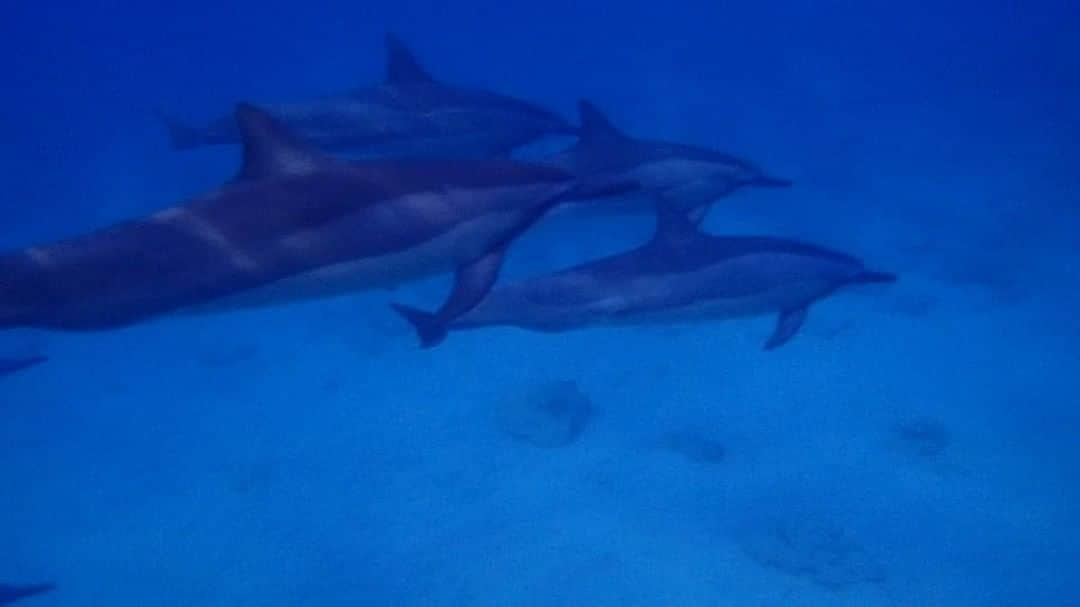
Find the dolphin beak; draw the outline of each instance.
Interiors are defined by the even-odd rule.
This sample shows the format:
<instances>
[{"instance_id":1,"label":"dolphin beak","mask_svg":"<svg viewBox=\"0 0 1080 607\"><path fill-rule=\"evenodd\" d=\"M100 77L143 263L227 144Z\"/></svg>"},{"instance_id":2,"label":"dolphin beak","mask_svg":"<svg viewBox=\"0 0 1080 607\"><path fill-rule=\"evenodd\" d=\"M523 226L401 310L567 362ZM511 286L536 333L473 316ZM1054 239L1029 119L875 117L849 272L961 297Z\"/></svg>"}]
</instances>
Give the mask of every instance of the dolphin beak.
<instances>
[{"instance_id":1,"label":"dolphin beak","mask_svg":"<svg viewBox=\"0 0 1080 607\"><path fill-rule=\"evenodd\" d=\"M792 181L785 179L777 178L761 175L751 181L751 185L762 187L775 188L788 188L793 185Z\"/></svg>"}]
</instances>

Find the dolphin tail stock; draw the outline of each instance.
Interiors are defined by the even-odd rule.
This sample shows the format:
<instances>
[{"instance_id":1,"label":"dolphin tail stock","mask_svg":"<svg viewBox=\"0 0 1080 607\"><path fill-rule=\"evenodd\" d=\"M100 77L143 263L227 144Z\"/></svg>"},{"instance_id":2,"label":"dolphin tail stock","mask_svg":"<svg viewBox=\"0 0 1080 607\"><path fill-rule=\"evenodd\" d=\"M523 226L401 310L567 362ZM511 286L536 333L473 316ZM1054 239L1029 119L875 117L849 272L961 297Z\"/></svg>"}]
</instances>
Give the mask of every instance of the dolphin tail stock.
<instances>
[{"instance_id":1,"label":"dolphin tail stock","mask_svg":"<svg viewBox=\"0 0 1080 607\"><path fill-rule=\"evenodd\" d=\"M157 110L156 115L165 127L169 137L172 148L176 150L183 150L197 147L202 144L203 137L200 130L185 123L177 119L173 116L161 110Z\"/></svg>"},{"instance_id":2,"label":"dolphin tail stock","mask_svg":"<svg viewBox=\"0 0 1080 607\"><path fill-rule=\"evenodd\" d=\"M886 272L868 271L863 271L856 275L850 282L853 284L888 284L896 282L899 277L895 274Z\"/></svg>"},{"instance_id":3,"label":"dolphin tail stock","mask_svg":"<svg viewBox=\"0 0 1080 607\"><path fill-rule=\"evenodd\" d=\"M422 347L426 349L439 344L444 340L448 332L445 324L439 318L437 314L430 313L407 305L392 303L392 308L414 328L420 340Z\"/></svg>"},{"instance_id":4,"label":"dolphin tail stock","mask_svg":"<svg viewBox=\"0 0 1080 607\"><path fill-rule=\"evenodd\" d=\"M14 586L0 584L0 605L7 605L23 599L42 594L55 590L55 585L51 584L41 584Z\"/></svg>"}]
</instances>

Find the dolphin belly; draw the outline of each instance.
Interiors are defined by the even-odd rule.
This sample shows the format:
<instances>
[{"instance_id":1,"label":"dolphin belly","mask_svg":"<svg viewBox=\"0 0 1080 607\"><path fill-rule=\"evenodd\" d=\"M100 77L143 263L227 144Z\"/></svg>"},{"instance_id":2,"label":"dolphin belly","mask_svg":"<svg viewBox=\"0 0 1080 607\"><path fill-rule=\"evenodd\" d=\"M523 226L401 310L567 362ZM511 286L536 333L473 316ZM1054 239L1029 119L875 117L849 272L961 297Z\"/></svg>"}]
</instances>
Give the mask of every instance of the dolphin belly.
<instances>
[{"instance_id":1,"label":"dolphin belly","mask_svg":"<svg viewBox=\"0 0 1080 607\"><path fill-rule=\"evenodd\" d=\"M663 191L684 186L685 184L717 182L718 172L716 166L711 163L680 158L667 158L643 163L633 168L629 173L634 179L641 183L643 188L653 191Z\"/></svg>"},{"instance_id":2,"label":"dolphin belly","mask_svg":"<svg viewBox=\"0 0 1080 607\"><path fill-rule=\"evenodd\" d=\"M691 181L663 190L660 194L664 200L675 205L679 210L689 210L713 203L718 199L725 197L736 189L737 185L734 181L721 179L700 179L695 181Z\"/></svg>"},{"instance_id":3,"label":"dolphin belly","mask_svg":"<svg viewBox=\"0 0 1080 607\"><path fill-rule=\"evenodd\" d=\"M414 247L378 256L363 258L321 267L285 278L251 290L180 311L189 314L213 313L238 309L257 308L346 295L373 289L392 288L404 283L451 271L461 264L477 257L493 246L521 220L517 213L507 212L483 216L463 223Z\"/></svg>"},{"instance_id":4,"label":"dolphin belly","mask_svg":"<svg viewBox=\"0 0 1080 607\"><path fill-rule=\"evenodd\" d=\"M785 293L764 293L749 296L708 299L664 307L634 307L623 294L588 302L560 304L554 301L541 304L525 300L507 301L488 301L456 323L455 328L463 329L502 325L545 332L561 332L592 327L622 327L669 324L685 324L761 316L775 313L783 309L789 302L802 301Z\"/></svg>"},{"instance_id":5,"label":"dolphin belly","mask_svg":"<svg viewBox=\"0 0 1080 607\"><path fill-rule=\"evenodd\" d=\"M811 289L799 289L779 288L758 294L739 297L708 299L662 309L626 313L615 316L608 316L603 323L610 326L624 326L666 324L681 324L755 317L773 314L789 308L804 305L813 299L801 291L810 292Z\"/></svg>"},{"instance_id":6,"label":"dolphin belly","mask_svg":"<svg viewBox=\"0 0 1080 607\"><path fill-rule=\"evenodd\" d=\"M684 272L619 276L606 280L585 271L500 289L458 323L460 329L494 325L508 325L541 331L556 332L595 326L625 326L700 322L760 316L800 308L828 294L836 286L828 278L818 277L790 267L792 259L784 255L767 255Z\"/></svg>"}]
</instances>

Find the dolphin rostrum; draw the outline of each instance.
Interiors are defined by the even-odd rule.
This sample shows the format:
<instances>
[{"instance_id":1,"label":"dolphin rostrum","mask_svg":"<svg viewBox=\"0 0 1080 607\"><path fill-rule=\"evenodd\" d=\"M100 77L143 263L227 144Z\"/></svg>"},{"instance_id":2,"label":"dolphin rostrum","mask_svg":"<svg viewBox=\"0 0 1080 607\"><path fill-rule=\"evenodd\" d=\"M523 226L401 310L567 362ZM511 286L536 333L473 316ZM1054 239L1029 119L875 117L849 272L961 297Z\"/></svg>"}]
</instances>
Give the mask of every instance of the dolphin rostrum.
<instances>
[{"instance_id":1,"label":"dolphin rostrum","mask_svg":"<svg viewBox=\"0 0 1080 607\"><path fill-rule=\"evenodd\" d=\"M487 91L453 86L439 82L428 73L399 39L391 34L386 43L388 56L385 81L379 85L332 97L303 102L262 106L276 119L303 139L324 150L382 157L486 157L507 155L511 150L547 135L570 135L577 131L561 117L532 103ZM204 127L191 127L163 115L175 148L182 149L207 145L240 143L240 132L232 116L225 116Z\"/></svg>"},{"instance_id":2,"label":"dolphin rostrum","mask_svg":"<svg viewBox=\"0 0 1080 607\"><path fill-rule=\"evenodd\" d=\"M697 223L701 221L712 203L742 187L790 187L790 181L769 176L749 161L711 149L681 144L632 138L617 128L590 101L579 101L581 120L578 142L550 159L548 163L594 180L601 177L634 179L643 191L659 201L684 211ZM655 200L640 206L645 210L652 210Z\"/></svg>"},{"instance_id":3,"label":"dolphin rostrum","mask_svg":"<svg viewBox=\"0 0 1080 607\"><path fill-rule=\"evenodd\" d=\"M258 295L270 303L285 298L316 297L387 285L456 268L456 283L436 317L444 324L474 306L492 286L509 243L550 208L574 196L591 194L578 180L560 170L499 159L345 161L334 159L301 143L266 114L250 105L239 105L236 117L244 139L243 167L234 181L184 204L79 237L0 255L0 327L35 327L84 330L122 326L162 314L247 295Z\"/></svg>"},{"instance_id":4,"label":"dolphin rostrum","mask_svg":"<svg viewBox=\"0 0 1080 607\"><path fill-rule=\"evenodd\" d=\"M594 326L709 320L777 314L777 325L764 347L771 350L789 341L801 328L810 305L846 286L895 281L895 275L867 270L862 263L852 257L807 244L767 237L728 237L708 235L698 230L683 213L660 204L658 226L654 239L642 247L542 277L516 282L494 289L477 307L450 323L450 330L505 325L552 333Z\"/></svg>"}]
</instances>

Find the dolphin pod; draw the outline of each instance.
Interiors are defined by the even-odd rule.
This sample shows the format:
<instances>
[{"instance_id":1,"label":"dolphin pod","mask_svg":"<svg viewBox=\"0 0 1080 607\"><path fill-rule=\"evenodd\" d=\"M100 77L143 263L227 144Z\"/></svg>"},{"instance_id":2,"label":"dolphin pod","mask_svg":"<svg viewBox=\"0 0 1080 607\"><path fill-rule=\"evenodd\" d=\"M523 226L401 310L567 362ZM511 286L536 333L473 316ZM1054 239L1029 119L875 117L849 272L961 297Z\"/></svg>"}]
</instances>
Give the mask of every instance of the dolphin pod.
<instances>
[{"instance_id":1,"label":"dolphin pod","mask_svg":"<svg viewBox=\"0 0 1080 607\"><path fill-rule=\"evenodd\" d=\"M554 332L589 326L777 314L778 321L768 349L787 343L805 321L807 306L845 286L893 280L892 274L869 272L855 258L806 244L770 238L707 235L696 228L713 202L745 187L788 188L791 183L742 158L713 149L631 137L612 124L590 101L579 101L581 125L576 128L539 106L497 93L442 84L430 75L399 39L388 36L386 79L382 84L342 96L289 105L237 105L233 115L201 128L168 121L175 148L238 143L244 159L236 177L221 187L163 211L69 239L0 254L0 328L28 327L77 331L110 329L169 314L275 304L385 287L444 272L455 273L453 288L433 312L395 303L392 307L414 327L424 348L439 344L449 332L502 324ZM613 210L611 202L589 205L587 200L625 195L643 196L658 217L657 235L644 247L526 281L495 287L504 256L515 239L556 206ZM577 142L548 158L526 163L505 158L514 148L549 134L576 134ZM36 365L42 358L0 359L0 376ZM346 161L330 151L360 151L380 158Z\"/></svg>"},{"instance_id":2,"label":"dolphin pod","mask_svg":"<svg viewBox=\"0 0 1080 607\"><path fill-rule=\"evenodd\" d=\"M893 274L871 270L855 257L805 243L768 237L711 235L700 230L700 222L714 202L745 187L787 188L792 185L748 160L716 150L664 141L637 139L616 128L591 102L580 101L580 128L534 104L495 93L443 84L428 73L399 39L387 39L387 71L384 83L344 95L300 103L260 106L238 103L233 114L196 128L165 117L174 148L239 144L243 161L235 178L217 189L158 212L69 239L0 254L0 329L26 327L73 331L108 330L171 314L267 305L382 288L441 273L454 273L452 290L433 312L395 302L392 307L414 328L424 348L438 344L451 332L506 325L553 334L588 327L717 320L773 314L777 324L763 346L769 351L788 343L805 323L809 306L845 288L895 281ZM658 219L654 238L637 248L538 277L497 286L504 255L516 239L549 212L561 206L613 211L611 203L589 205L589 199L642 194ZM515 149L546 135L577 135L578 142L549 158L529 163L506 158ZM53 591L53 585L0 585L0 606ZM0 357L0 377L34 367L45 357ZM376 158L349 162L330 153L347 152Z\"/></svg>"}]
</instances>

